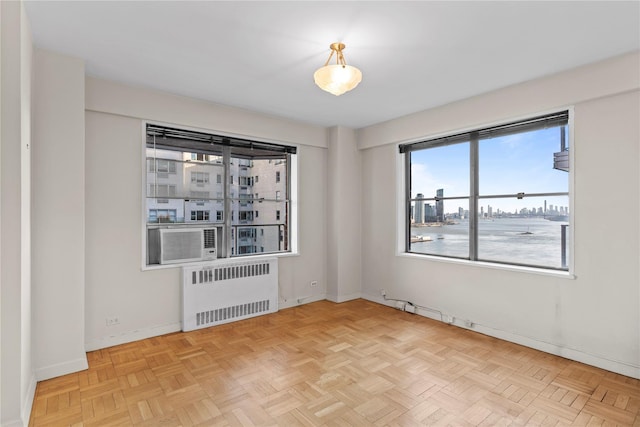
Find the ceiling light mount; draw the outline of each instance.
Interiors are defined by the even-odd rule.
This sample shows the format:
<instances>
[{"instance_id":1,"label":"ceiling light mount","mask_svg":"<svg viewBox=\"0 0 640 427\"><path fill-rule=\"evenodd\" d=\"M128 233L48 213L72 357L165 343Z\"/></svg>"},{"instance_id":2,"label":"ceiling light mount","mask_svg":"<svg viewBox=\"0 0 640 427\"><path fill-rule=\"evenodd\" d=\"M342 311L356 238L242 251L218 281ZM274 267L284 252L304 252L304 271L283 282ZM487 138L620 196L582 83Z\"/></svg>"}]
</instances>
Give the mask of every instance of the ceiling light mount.
<instances>
[{"instance_id":1,"label":"ceiling light mount","mask_svg":"<svg viewBox=\"0 0 640 427\"><path fill-rule=\"evenodd\" d=\"M323 67L319 68L314 74L314 81L320 88L337 96L353 89L362 81L362 74L360 70L355 67L346 64L343 52L345 48L345 44L340 42L335 42L330 45L331 52ZM335 53L336 57L336 65L328 65Z\"/></svg>"}]
</instances>

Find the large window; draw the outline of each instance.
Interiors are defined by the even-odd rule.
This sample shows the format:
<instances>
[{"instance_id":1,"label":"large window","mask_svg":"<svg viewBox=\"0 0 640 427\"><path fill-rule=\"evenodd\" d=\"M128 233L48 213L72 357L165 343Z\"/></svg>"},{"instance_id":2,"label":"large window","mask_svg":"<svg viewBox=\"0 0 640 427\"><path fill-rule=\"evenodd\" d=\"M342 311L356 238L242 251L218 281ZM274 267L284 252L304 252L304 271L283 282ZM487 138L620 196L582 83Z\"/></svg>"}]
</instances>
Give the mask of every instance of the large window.
<instances>
[{"instance_id":1,"label":"large window","mask_svg":"<svg viewBox=\"0 0 640 427\"><path fill-rule=\"evenodd\" d=\"M259 253L277 253L291 251L291 163L296 151L296 147L257 141L253 141L156 125L146 124L146 145L145 204L147 265L180 263L183 250L185 262L197 260L197 245L211 245L211 236L216 236L215 249L203 247L203 260ZM199 237L198 230L208 237L209 244Z\"/></svg>"},{"instance_id":2,"label":"large window","mask_svg":"<svg viewBox=\"0 0 640 427\"><path fill-rule=\"evenodd\" d=\"M480 261L567 270L569 263L569 238L570 228L568 111L564 111L531 119L420 142L401 145L400 152L405 154L406 180L405 242L406 252Z\"/></svg>"}]
</instances>

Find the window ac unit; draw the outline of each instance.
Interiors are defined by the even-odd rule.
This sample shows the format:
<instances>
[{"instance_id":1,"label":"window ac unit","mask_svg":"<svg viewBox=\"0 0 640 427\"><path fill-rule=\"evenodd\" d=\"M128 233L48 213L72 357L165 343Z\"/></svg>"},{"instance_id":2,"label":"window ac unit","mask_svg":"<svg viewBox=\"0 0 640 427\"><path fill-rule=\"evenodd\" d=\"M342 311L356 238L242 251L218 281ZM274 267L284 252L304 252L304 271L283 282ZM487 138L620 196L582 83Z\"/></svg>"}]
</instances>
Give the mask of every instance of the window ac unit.
<instances>
[{"instance_id":1,"label":"window ac unit","mask_svg":"<svg viewBox=\"0 0 640 427\"><path fill-rule=\"evenodd\" d=\"M216 248L217 240L217 232L216 228L161 228L149 230L150 264L169 264L191 262L209 260L217 259L217 252Z\"/></svg>"}]
</instances>

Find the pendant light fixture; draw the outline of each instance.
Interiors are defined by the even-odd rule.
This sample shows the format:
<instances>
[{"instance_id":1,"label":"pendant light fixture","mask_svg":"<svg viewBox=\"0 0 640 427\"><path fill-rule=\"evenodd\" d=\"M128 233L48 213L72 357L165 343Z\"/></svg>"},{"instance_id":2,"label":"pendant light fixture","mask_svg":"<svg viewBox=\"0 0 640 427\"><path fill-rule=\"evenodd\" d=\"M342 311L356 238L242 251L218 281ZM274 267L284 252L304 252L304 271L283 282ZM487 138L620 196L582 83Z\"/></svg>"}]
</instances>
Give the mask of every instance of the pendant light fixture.
<instances>
[{"instance_id":1,"label":"pendant light fixture","mask_svg":"<svg viewBox=\"0 0 640 427\"><path fill-rule=\"evenodd\" d=\"M331 52L324 66L318 69L314 74L314 81L320 88L337 96L353 89L362 81L362 73L358 68L347 65L342 52L345 47L344 43L332 43L330 46ZM336 65L328 65L335 52L336 56Z\"/></svg>"}]
</instances>

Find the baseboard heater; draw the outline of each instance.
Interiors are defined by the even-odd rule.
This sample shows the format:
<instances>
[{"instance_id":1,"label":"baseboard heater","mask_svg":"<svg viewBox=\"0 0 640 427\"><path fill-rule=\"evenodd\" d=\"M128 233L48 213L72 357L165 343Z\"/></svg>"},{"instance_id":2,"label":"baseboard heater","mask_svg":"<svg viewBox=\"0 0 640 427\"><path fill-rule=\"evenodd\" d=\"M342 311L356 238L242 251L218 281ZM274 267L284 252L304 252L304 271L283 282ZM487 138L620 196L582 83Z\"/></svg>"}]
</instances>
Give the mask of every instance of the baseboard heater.
<instances>
[{"instance_id":1,"label":"baseboard heater","mask_svg":"<svg viewBox=\"0 0 640 427\"><path fill-rule=\"evenodd\" d=\"M206 265L183 267L182 318L182 331L189 331L249 318L278 311L278 258L249 261L231 261Z\"/></svg>"}]
</instances>

